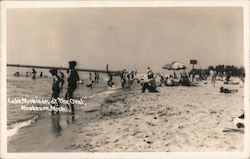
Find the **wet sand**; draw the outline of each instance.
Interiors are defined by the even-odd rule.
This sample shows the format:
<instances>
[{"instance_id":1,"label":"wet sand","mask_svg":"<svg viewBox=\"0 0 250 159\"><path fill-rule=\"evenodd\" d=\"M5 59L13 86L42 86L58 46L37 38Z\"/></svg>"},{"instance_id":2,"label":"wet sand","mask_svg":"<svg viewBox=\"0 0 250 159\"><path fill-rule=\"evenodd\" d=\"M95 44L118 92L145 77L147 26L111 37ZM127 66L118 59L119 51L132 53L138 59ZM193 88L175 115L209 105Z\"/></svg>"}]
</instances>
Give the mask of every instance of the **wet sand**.
<instances>
[{"instance_id":1,"label":"wet sand","mask_svg":"<svg viewBox=\"0 0 250 159\"><path fill-rule=\"evenodd\" d=\"M214 151L242 151L244 142L244 133L240 132L222 132L226 128L234 128L232 117L236 117L240 115L243 109L243 99L244 89L241 85L227 85L224 87L238 89L239 92L232 94L223 94L219 93L219 87L223 84L218 81L216 87L211 87L210 85L203 82L200 87L158 87L159 93L141 93L138 84L131 90L123 91L121 90L106 97L102 104L98 104L94 107L85 108L77 112L73 123L70 115L63 114L59 117L47 118L20 130L19 136L14 136L8 145L9 150L16 152L116 152L170 152L205 151L209 152ZM22 138L22 133L30 134L33 138ZM50 124L50 128L43 128L43 124ZM72 124L67 124L67 117ZM39 129L34 129L35 126L41 127ZM31 131L36 130L36 132Z\"/></svg>"}]
</instances>

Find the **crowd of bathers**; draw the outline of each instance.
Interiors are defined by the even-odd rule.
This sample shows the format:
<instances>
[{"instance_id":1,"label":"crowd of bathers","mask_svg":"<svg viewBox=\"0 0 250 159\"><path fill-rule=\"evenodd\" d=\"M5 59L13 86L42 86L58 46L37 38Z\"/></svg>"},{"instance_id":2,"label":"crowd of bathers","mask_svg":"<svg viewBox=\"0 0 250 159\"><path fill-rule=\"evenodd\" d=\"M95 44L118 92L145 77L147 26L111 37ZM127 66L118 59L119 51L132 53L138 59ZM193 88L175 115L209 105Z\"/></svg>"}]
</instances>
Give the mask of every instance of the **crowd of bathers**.
<instances>
[{"instance_id":1,"label":"crowd of bathers","mask_svg":"<svg viewBox=\"0 0 250 159\"><path fill-rule=\"evenodd\" d=\"M230 73L228 72L224 73L224 75L218 74L215 69L211 67L208 74L198 74L198 77L190 71L187 75L184 69L178 76L175 71L168 76L164 76L159 73L154 73L150 67L148 67L146 75L147 79L138 77L137 75L137 71L128 71L124 68L120 73L120 81L122 89L127 89L131 87L135 81L141 85L141 89L142 93L148 90L148 92L158 92L157 87L170 86L199 86L199 82L206 80L210 77L211 82L210 85L215 88L216 80L224 79L224 84L228 84L233 83L230 79ZM65 95L65 99L73 99L73 94L76 89L78 84L82 84L84 80L80 80L78 73L75 67L77 65L76 61L69 61L69 67L67 71L68 75L67 79L68 83L67 91ZM52 90L52 94L51 98L55 101L59 96L63 88L64 82L64 78L65 76L63 72L59 71L55 68L54 68L49 71L53 78ZM91 82L85 86L91 88L94 84L99 82L100 77L98 72L89 72L89 79ZM108 71L106 73L108 78L107 80L107 84L110 88L114 85L113 76L118 76L112 72ZM235 93L239 91L237 89L231 90L224 87L220 87L220 93ZM26 77L29 77L29 75L32 75L32 79L36 79L36 71L33 67L32 72L26 72ZM74 114L74 105L68 105L68 109ZM52 105L60 107L59 102ZM18 77L20 75L18 71L14 75ZM160 78L159 82L160 83L156 82L156 78ZM41 71L40 77L45 77ZM207 85L207 82L203 83ZM237 82L233 84L238 84ZM54 112L51 113L54 114Z\"/></svg>"}]
</instances>

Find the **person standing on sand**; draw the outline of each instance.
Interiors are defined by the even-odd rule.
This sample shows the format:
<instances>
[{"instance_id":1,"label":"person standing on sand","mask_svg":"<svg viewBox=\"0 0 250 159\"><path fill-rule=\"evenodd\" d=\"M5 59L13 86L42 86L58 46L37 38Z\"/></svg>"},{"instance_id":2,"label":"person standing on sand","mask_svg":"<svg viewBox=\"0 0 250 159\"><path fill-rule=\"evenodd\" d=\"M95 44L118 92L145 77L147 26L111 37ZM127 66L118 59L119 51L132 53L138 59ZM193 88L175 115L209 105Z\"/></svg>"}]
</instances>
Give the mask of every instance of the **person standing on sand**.
<instances>
[{"instance_id":1,"label":"person standing on sand","mask_svg":"<svg viewBox=\"0 0 250 159\"><path fill-rule=\"evenodd\" d=\"M59 103L58 99L60 92L63 87L64 81L61 77L59 77L57 73L57 69L52 69L49 71L53 77L52 92L51 101L52 99L52 106L56 106L58 108L60 107L60 103ZM54 107L52 110L52 115L54 115ZM59 111L57 111L57 114L59 114Z\"/></svg>"},{"instance_id":2,"label":"person standing on sand","mask_svg":"<svg viewBox=\"0 0 250 159\"><path fill-rule=\"evenodd\" d=\"M77 81L79 81L79 77L78 73L75 69L76 63L77 65L76 61L71 61L69 62L69 66L68 75L69 73L68 82L68 90L66 94L65 99L68 99L70 103L71 109L71 113L74 114L74 105L72 101L73 99L73 94L77 87Z\"/></svg>"},{"instance_id":3,"label":"person standing on sand","mask_svg":"<svg viewBox=\"0 0 250 159\"><path fill-rule=\"evenodd\" d=\"M213 67L212 67L209 73L211 78L211 86L214 87L215 87L216 76L216 72Z\"/></svg>"}]
</instances>

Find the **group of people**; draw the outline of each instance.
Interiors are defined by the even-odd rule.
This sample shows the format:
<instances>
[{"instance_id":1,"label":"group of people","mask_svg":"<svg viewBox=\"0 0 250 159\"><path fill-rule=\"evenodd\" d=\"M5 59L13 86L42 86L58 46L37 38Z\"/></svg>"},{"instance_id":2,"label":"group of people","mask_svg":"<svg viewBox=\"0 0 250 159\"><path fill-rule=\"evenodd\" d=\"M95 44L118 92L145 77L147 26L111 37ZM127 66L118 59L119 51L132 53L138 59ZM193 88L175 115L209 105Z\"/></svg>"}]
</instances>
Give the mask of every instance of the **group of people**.
<instances>
[{"instance_id":1,"label":"group of people","mask_svg":"<svg viewBox=\"0 0 250 159\"><path fill-rule=\"evenodd\" d=\"M69 69L67 70L68 76L68 80L67 78L68 84L68 86L67 91L65 95L65 99L70 101L73 100L73 94L77 87L77 81L81 80L80 79L77 70L75 69L76 63L77 65L76 61L70 61L69 64ZM64 81L62 74L58 75L58 70L55 68L54 68L50 70L49 71L53 77L52 92L51 100L57 101L52 104L52 106L59 107L60 107L60 103L58 99L59 96L62 89L63 89ZM71 113L74 114L74 103L69 101L70 105L68 105L68 109L71 109ZM52 115L54 115L54 111L52 111ZM59 112L60 111L57 111L57 115Z\"/></svg>"},{"instance_id":2,"label":"group of people","mask_svg":"<svg viewBox=\"0 0 250 159\"><path fill-rule=\"evenodd\" d=\"M91 88L92 88L93 84L95 83L99 83L99 73L98 72L94 72L94 77L93 77L91 72L89 72L89 77L90 83L85 86ZM82 83L83 83L83 82L82 81Z\"/></svg>"},{"instance_id":3,"label":"group of people","mask_svg":"<svg viewBox=\"0 0 250 159\"><path fill-rule=\"evenodd\" d=\"M155 77L160 76L160 82L159 86L162 86L164 84L167 86L176 86L180 85L185 86L190 86L193 80L190 80L190 75L189 77L184 70L178 78L174 71L174 74L169 76L170 77L165 77L159 74L155 74L148 66L147 75L147 80L140 80L136 78L137 71L132 71L128 72L125 68L120 74L121 84L122 88L128 88L132 85L134 80L138 80L138 83L141 83L142 88L141 89L143 93L147 90L150 92L157 92L157 85ZM60 93L63 88L64 82L64 73L59 71L55 67L49 71L53 77L52 94L51 98L58 102L53 104L53 106L61 107L58 99ZM69 100L73 99L73 94L77 87L77 83L80 79L78 73L75 68L76 64L76 61L69 61L69 69L67 70L68 76L68 80L67 78L68 84L67 92L65 95L65 99ZM100 78L98 72L94 72L94 76L90 71L89 73L89 80L92 82L86 87L92 87L93 83L98 83ZM212 67L209 72L209 75L211 79L211 86L214 87L215 85L216 77L217 73ZM113 76L112 72L107 72L108 79L107 83L111 88L114 83L113 80ZM225 88L221 87L220 90L221 93L227 93L238 92L234 90L229 90ZM33 67L31 74L33 79L36 79L36 71ZM71 111L74 115L74 104L70 103L68 107ZM225 77L225 81L229 81L230 75L228 72ZM43 77L43 72L41 72L39 77ZM15 75L19 77L19 72L16 72ZM51 114L54 114L53 110ZM28 76L28 73L25 74Z\"/></svg>"},{"instance_id":4,"label":"group of people","mask_svg":"<svg viewBox=\"0 0 250 159\"><path fill-rule=\"evenodd\" d=\"M155 77L160 77L160 82L159 86L164 86L162 85L169 86L180 86L178 85L185 86L198 86L199 84L192 79L191 76L186 73L185 70L181 73L180 72L180 76L177 76L175 72L168 77L165 77L159 73L155 74L154 74L152 70L148 67L147 75L148 79L148 81L143 83L143 91L144 93L145 89L149 89L150 92L154 92L154 91L157 86L156 87ZM216 70L212 67L211 67L208 75L210 78L210 83L212 87L215 87L216 81L218 76ZM234 93L238 91L236 90L231 90L226 88L220 87L220 92L223 93ZM230 72L225 72L224 75L224 84L226 84L229 82L230 76ZM152 86L154 87L151 87Z\"/></svg>"},{"instance_id":5,"label":"group of people","mask_svg":"<svg viewBox=\"0 0 250 159\"><path fill-rule=\"evenodd\" d=\"M37 76L36 75L37 73L35 69L33 68L32 67L32 72L26 72L25 76L28 77L31 75L32 79L36 79ZM20 72L18 71L14 73L14 76L18 77L21 76ZM43 73L44 72L40 72L39 76L40 78L44 77L48 77L46 76L44 76Z\"/></svg>"},{"instance_id":6,"label":"group of people","mask_svg":"<svg viewBox=\"0 0 250 159\"><path fill-rule=\"evenodd\" d=\"M99 73L98 72L94 72L94 78L91 71L90 73L89 71L89 79L91 82L92 83L98 83L99 81Z\"/></svg>"},{"instance_id":7,"label":"group of people","mask_svg":"<svg viewBox=\"0 0 250 159\"><path fill-rule=\"evenodd\" d=\"M25 76L28 77L30 76L28 75L32 75L32 79L36 79L36 75L37 73L35 69L33 68L32 67L32 72L26 72ZM20 73L18 70L15 74L14 72L14 76L18 77L22 75ZM40 75L39 75L42 79L43 75L43 72L40 72Z\"/></svg>"},{"instance_id":8,"label":"group of people","mask_svg":"<svg viewBox=\"0 0 250 159\"><path fill-rule=\"evenodd\" d=\"M162 86L164 84L166 86L176 86L180 85L185 86L191 86L192 82L189 78L190 77L186 74L185 70L184 72L180 74L180 77L177 77L176 73L174 72L173 76L172 73L169 77L165 77L159 74L158 75L160 78L160 82L159 86Z\"/></svg>"},{"instance_id":9,"label":"group of people","mask_svg":"<svg viewBox=\"0 0 250 159\"><path fill-rule=\"evenodd\" d=\"M121 73L120 77L121 79L121 84L122 88L130 88L130 87L133 83L133 82L135 79L135 77L137 73L137 71L126 71L126 69L124 69Z\"/></svg>"}]
</instances>

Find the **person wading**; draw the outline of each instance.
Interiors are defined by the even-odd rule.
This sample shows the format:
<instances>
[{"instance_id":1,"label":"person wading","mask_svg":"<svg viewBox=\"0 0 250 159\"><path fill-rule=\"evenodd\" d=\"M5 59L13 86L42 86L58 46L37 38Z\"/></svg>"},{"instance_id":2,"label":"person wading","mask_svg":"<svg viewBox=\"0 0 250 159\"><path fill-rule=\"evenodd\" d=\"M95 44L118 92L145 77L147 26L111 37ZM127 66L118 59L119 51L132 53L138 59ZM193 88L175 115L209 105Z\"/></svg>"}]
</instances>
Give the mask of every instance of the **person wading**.
<instances>
[{"instance_id":1,"label":"person wading","mask_svg":"<svg viewBox=\"0 0 250 159\"><path fill-rule=\"evenodd\" d=\"M69 62L69 66L68 75L69 73L68 82L68 90L66 94L65 99L68 99L70 103L71 109L71 113L74 114L74 109L73 96L75 89L76 91L77 85L77 81L81 80L79 78L78 72L75 69L76 63L77 65L76 61L71 61Z\"/></svg>"}]
</instances>

